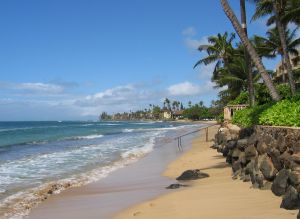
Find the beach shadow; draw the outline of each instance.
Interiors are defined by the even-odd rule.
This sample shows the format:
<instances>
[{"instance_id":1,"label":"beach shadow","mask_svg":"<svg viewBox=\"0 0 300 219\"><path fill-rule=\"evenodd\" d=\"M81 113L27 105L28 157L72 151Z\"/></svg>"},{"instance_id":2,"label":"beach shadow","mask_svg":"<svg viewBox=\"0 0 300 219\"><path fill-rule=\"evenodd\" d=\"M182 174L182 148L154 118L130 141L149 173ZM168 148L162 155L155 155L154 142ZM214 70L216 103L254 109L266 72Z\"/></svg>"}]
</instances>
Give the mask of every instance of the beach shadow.
<instances>
[{"instance_id":1,"label":"beach shadow","mask_svg":"<svg viewBox=\"0 0 300 219\"><path fill-rule=\"evenodd\" d=\"M220 163L204 168L200 169L203 170L216 169L220 169L229 167L231 166L227 163L225 162L220 162Z\"/></svg>"}]
</instances>

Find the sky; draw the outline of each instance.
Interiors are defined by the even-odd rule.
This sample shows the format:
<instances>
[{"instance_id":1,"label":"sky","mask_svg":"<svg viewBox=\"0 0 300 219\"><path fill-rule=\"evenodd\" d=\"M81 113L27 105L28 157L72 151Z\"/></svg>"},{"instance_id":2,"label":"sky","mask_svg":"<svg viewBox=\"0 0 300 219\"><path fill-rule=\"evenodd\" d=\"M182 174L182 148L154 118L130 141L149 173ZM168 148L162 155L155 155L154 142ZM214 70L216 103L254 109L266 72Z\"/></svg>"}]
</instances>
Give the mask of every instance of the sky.
<instances>
[{"instance_id":1,"label":"sky","mask_svg":"<svg viewBox=\"0 0 300 219\"><path fill-rule=\"evenodd\" d=\"M212 99L217 99L218 91L210 80L213 65L203 66L193 69L194 64L206 54L197 51L198 46L207 42L207 37L218 33L235 32L222 10L219 0L191 0L187 1L173 0L66 0L22 0L0 1L0 121L14 120L81 120L96 119L102 111L113 113L148 108L150 104L162 105L164 99L178 100L186 104L190 99L194 104L202 100L208 107ZM255 34L264 35L266 28L263 19L248 25L250 35ZM239 18L239 1L231 0L230 4ZM274 69L277 60L263 60L267 68ZM255 8L247 2L248 21Z\"/></svg>"}]
</instances>

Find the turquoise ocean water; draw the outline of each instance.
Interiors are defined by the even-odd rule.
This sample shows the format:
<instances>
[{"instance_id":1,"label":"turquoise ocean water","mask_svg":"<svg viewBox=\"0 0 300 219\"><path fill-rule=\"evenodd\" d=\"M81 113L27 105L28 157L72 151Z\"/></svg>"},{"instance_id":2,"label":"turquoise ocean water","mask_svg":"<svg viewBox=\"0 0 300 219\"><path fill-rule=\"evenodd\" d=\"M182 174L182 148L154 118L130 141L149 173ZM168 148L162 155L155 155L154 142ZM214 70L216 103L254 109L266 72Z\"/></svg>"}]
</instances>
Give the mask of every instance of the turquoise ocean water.
<instances>
[{"instance_id":1,"label":"turquoise ocean water","mask_svg":"<svg viewBox=\"0 0 300 219\"><path fill-rule=\"evenodd\" d=\"M177 135L194 130L202 125L195 125L180 123L154 122L68 122L55 121L51 122L0 122L0 217L22 217L35 204L41 201L49 189L53 188L54 193L58 193L62 190L68 187L83 185L100 179L117 169L125 166L135 161L154 150L156 146L166 141L171 141Z\"/></svg>"}]
</instances>

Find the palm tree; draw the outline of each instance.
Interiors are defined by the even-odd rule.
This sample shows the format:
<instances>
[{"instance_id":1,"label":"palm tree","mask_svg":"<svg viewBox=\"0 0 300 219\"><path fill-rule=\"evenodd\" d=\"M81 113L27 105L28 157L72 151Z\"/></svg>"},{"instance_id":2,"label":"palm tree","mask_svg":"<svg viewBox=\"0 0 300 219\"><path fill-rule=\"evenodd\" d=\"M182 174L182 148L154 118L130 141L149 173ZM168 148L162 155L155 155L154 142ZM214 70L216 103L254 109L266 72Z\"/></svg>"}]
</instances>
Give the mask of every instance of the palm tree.
<instances>
[{"instance_id":1,"label":"palm tree","mask_svg":"<svg viewBox=\"0 0 300 219\"><path fill-rule=\"evenodd\" d=\"M274 57L278 54L282 57L281 58L282 66L285 67L284 56L283 50L278 30L277 28L272 28L274 29L270 29L267 33L267 38L262 37L258 36L255 36L256 40L260 40L265 46L265 52ZM292 55L298 56L299 54L297 48L300 44L300 38L295 39L297 28L292 31L288 30L290 29L285 29L287 52ZM282 74L283 83L284 81L285 83L285 74Z\"/></svg>"},{"instance_id":2,"label":"palm tree","mask_svg":"<svg viewBox=\"0 0 300 219\"><path fill-rule=\"evenodd\" d=\"M222 36L220 33L216 36L212 36L208 38L209 45L200 45L198 49L200 52L205 51L207 52L208 56L198 61L194 66L194 68L201 64L203 64L207 65L216 62L215 69L219 67L223 66L231 60L232 54L234 50L232 46L232 41L234 40L235 36L232 32L229 36L227 32L225 32Z\"/></svg>"},{"instance_id":3,"label":"palm tree","mask_svg":"<svg viewBox=\"0 0 300 219\"><path fill-rule=\"evenodd\" d=\"M246 64L248 79L248 84L249 102L250 106L254 106L255 102L255 98L253 81L252 68L249 55L245 47L244 48L245 64ZM241 16L241 21L243 30L246 36L247 36L247 26L246 13L245 4L245 0L240 0Z\"/></svg>"},{"instance_id":4,"label":"palm tree","mask_svg":"<svg viewBox=\"0 0 300 219\"><path fill-rule=\"evenodd\" d=\"M287 72L288 77L292 95L296 94L295 80L294 82L292 71L292 67L289 56L287 48L285 30L287 23L283 23L282 20L285 14L285 11L287 0L254 0L256 3L256 11L252 19L254 20L256 19L267 15L271 15L267 23L269 25L275 21L278 31L282 48L285 66L286 66Z\"/></svg>"},{"instance_id":5,"label":"palm tree","mask_svg":"<svg viewBox=\"0 0 300 219\"><path fill-rule=\"evenodd\" d=\"M299 26L300 26L300 1L298 0L288 0L286 3L285 12L282 18L282 21L285 23L292 22Z\"/></svg>"},{"instance_id":6,"label":"palm tree","mask_svg":"<svg viewBox=\"0 0 300 219\"><path fill-rule=\"evenodd\" d=\"M228 3L227 0L220 0L224 11L227 17L228 17L246 49L254 64L258 70L262 77L268 89L273 100L277 101L281 99L276 89L275 88L273 83L264 66L260 58L256 52L253 46L244 32L237 18Z\"/></svg>"}]
</instances>

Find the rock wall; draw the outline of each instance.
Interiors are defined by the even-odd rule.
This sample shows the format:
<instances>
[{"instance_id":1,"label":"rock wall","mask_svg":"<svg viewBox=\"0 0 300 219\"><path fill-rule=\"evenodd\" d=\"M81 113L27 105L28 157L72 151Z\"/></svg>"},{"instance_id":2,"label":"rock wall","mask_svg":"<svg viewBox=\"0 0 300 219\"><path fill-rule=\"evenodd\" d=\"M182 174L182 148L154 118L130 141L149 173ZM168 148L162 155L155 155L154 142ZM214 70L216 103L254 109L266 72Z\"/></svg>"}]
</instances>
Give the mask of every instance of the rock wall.
<instances>
[{"instance_id":1,"label":"rock wall","mask_svg":"<svg viewBox=\"0 0 300 219\"><path fill-rule=\"evenodd\" d=\"M220 128L215 137L215 143L212 147L216 149L226 157L226 162L232 165L233 174L233 178L242 180L246 182L251 182L254 188L265 189L269 189L277 196L282 196L282 202L280 207L287 209L300 209L300 128L279 127L257 126L252 129L242 129L234 125L228 124L224 127Z\"/></svg>"}]
</instances>

